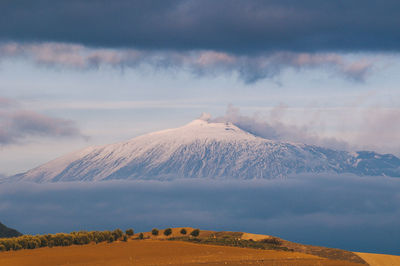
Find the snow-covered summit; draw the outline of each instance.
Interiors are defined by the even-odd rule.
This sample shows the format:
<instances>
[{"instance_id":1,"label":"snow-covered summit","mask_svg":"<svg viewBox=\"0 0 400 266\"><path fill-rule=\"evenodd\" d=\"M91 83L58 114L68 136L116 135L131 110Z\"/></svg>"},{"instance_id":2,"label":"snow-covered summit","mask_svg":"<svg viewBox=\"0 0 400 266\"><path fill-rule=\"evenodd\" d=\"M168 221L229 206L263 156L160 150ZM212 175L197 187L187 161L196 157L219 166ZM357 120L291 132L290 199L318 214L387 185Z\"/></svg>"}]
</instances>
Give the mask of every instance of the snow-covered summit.
<instances>
[{"instance_id":1,"label":"snow-covered summit","mask_svg":"<svg viewBox=\"0 0 400 266\"><path fill-rule=\"evenodd\" d=\"M273 141L256 136L230 123L220 123L210 122L210 115L204 114L199 118L182 127L154 132L134 138L128 141L109 145L89 147L80 151L66 155L22 174L12 177L13 180L41 182L76 181L95 181L115 179L147 179L166 180L178 178L233 178L237 179L274 178L282 178L295 173L318 173L322 172L351 173L362 175L377 175L400 176L400 160L392 155L380 155L372 156L368 153L351 153L343 151L338 151L310 145Z\"/></svg>"},{"instance_id":2,"label":"snow-covered summit","mask_svg":"<svg viewBox=\"0 0 400 266\"><path fill-rule=\"evenodd\" d=\"M151 133L144 135L138 138L147 139L151 136L158 136L162 138L167 141L170 141L174 139L178 140L180 142L189 142L200 139L209 140L226 140L224 141L245 139L249 140L257 137L239 128L233 124L229 122L224 122L216 123L205 120L201 118L194 120L182 127L173 129L169 129ZM136 138L131 141L135 141L137 138Z\"/></svg>"}]
</instances>

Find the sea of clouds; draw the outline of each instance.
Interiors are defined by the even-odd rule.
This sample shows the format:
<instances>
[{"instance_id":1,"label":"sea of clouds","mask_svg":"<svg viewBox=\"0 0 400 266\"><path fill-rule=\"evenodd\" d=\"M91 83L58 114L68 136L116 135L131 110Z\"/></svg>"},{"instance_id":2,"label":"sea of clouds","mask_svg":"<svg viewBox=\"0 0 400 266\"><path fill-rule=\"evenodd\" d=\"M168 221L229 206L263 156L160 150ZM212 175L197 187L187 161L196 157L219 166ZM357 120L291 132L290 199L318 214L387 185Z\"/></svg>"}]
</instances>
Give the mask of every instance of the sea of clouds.
<instances>
[{"instance_id":1,"label":"sea of clouds","mask_svg":"<svg viewBox=\"0 0 400 266\"><path fill-rule=\"evenodd\" d=\"M0 221L27 234L66 232L77 230L98 230L133 227L137 231L147 231L154 227L160 228L182 226L198 227L202 229L240 231L274 235L286 239L303 243L348 249L358 251L400 254L399 248L400 234L400 179L381 177L359 177L347 175L326 175L310 176L302 175L283 180L226 181L189 179L168 182L148 181L115 181L92 183L61 183L43 184L21 183L3 183L0 188Z\"/></svg>"}]
</instances>

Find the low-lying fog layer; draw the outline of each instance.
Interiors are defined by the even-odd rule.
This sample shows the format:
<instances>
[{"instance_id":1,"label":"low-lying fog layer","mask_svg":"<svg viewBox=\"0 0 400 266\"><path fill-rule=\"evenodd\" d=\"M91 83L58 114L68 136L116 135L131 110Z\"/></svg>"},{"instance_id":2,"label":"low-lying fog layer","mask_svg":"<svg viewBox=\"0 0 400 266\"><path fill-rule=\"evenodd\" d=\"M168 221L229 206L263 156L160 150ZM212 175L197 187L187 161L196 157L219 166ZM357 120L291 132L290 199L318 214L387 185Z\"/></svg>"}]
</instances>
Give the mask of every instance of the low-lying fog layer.
<instances>
[{"instance_id":1,"label":"low-lying fog layer","mask_svg":"<svg viewBox=\"0 0 400 266\"><path fill-rule=\"evenodd\" d=\"M12 184L2 184L0 188L0 221L27 234L49 233L79 230L97 230L132 227L137 231L146 231L154 227L162 228L166 227L185 226L199 227L203 229L241 231L274 235L293 241L359 251L389 253L400 255L400 179L376 177L334 176L301 176L284 180L227 181L201 180L182 180L167 182L146 181L81 183L35 184L26 183Z\"/></svg>"}]
</instances>

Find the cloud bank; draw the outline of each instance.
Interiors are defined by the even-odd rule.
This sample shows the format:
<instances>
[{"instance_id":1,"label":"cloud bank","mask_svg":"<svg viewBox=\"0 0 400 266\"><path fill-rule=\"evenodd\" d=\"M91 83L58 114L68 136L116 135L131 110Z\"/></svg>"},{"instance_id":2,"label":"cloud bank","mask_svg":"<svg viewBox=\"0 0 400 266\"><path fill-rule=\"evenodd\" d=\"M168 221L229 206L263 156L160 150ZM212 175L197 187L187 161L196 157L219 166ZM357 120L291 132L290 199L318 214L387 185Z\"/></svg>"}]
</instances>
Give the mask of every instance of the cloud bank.
<instances>
[{"instance_id":1,"label":"cloud bank","mask_svg":"<svg viewBox=\"0 0 400 266\"><path fill-rule=\"evenodd\" d=\"M78 44L54 43L24 43L9 42L0 44L0 59L11 58L23 58L42 66L82 70L83 69L97 69L103 67L109 67L121 69L127 68L136 69L150 66L154 70L166 69L173 70L177 69L189 71L196 76L213 76L221 74L236 75L246 83L252 83L264 78L273 78L286 69L300 70L322 68L343 78L354 81L364 81L369 75L374 67L373 61L365 59L348 59L346 56L334 53L279 52L250 55L241 55L225 52L219 52L212 50L184 51L151 51L143 49L115 49L91 48Z\"/></svg>"},{"instance_id":2,"label":"cloud bank","mask_svg":"<svg viewBox=\"0 0 400 266\"><path fill-rule=\"evenodd\" d=\"M135 1L121 0L113 1L111 6L107 0L86 1L82 0L63 1L43 0L36 1L20 0L16 1L0 1L0 39L14 41L48 41L78 43L90 46L103 47L137 48L151 50L208 50L221 51L239 54L246 54L270 51L318 52L325 51L400 51L400 21L398 17L400 10L400 2L393 0L380 1L366 0L341 1L329 0L325 1L313 0L298 1L294 0L274 0L270 1L254 0L213 0L195 1L173 0Z\"/></svg>"},{"instance_id":3,"label":"cloud bank","mask_svg":"<svg viewBox=\"0 0 400 266\"><path fill-rule=\"evenodd\" d=\"M282 117L285 110L286 106L282 105L278 105L269 112L268 118L262 117L256 114L252 116L244 115L240 113L240 109L232 105L228 105L225 116L218 117L211 120L215 122L230 122L248 132L266 139L281 141L286 141L309 144L314 145L341 150L349 150L350 146L346 141L334 138L324 137L319 136L312 128L312 126L302 125L302 126L286 123L282 121Z\"/></svg>"},{"instance_id":4,"label":"cloud bank","mask_svg":"<svg viewBox=\"0 0 400 266\"><path fill-rule=\"evenodd\" d=\"M396 108L381 108L377 107L361 108L354 107L349 110L345 108L337 110L335 115L329 117L333 120L337 120L339 122L331 121L327 122L327 116L323 113L327 111L323 108L314 110L303 110L305 119L302 124L296 123L286 120L290 107L281 104L271 109L269 112L259 112L252 115L246 115L241 112L239 108L232 105L228 105L225 115L210 120L216 122L231 122L244 130L261 137L272 140L302 143L314 145L340 150L354 151L367 150L371 150L382 153L392 153L399 157L400 153L400 113L400 109ZM336 134L335 137L326 137L319 128L329 126L339 131L351 131L351 138Z\"/></svg>"},{"instance_id":5,"label":"cloud bank","mask_svg":"<svg viewBox=\"0 0 400 266\"><path fill-rule=\"evenodd\" d=\"M136 231L149 230L154 227L187 226L199 227L204 229L242 231L275 235L293 241L359 251L400 254L398 249L400 210L400 179L379 177L329 176L299 176L285 180L224 181L206 180L180 180L168 182L144 181L85 183L27 184L22 183L14 184L3 183L0 187L0 215L2 222L25 233L43 233L79 230L97 230L134 227Z\"/></svg>"},{"instance_id":6,"label":"cloud bank","mask_svg":"<svg viewBox=\"0 0 400 266\"><path fill-rule=\"evenodd\" d=\"M23 110L18 108L17 102L6 98L0 98L0 146L19 143L31 137L84 137L74 122L70 120L55 118L38 113L34 111Z\"/></svg>"}]
</instances>

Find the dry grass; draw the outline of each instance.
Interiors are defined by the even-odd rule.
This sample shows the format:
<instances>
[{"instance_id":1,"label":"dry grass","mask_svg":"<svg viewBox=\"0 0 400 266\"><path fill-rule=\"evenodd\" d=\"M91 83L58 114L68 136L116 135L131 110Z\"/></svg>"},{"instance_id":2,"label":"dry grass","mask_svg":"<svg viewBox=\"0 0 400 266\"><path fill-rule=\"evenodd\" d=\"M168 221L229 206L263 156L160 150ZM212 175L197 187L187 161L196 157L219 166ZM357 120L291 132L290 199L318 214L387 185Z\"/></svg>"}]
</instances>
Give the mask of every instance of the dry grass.
<instances>
[{"instance_id":1,"label":"dry grass","mask_svg":"<svg viewBox=\"0 0 400 266\"><path fill-rule=\"evenodd\" d=\"M159 230L159 234L155 236L148 232L143 232L144 240L138 240L139 234L135 234L126 242L119 241L111 243L91 244L83 246L73 246L35 249L31 250L0 252L0 266L15 265L127 265L246 265L250 264L259 265L362 265L369 264L373 266L378 265L400 265L400 257L396 256L361 253L355 253L343 250L299 244L270 236L238 232L230 232L224 231L218 232L201 230L198 238L194 238L189 235L195 228L185 227L187 234L181 234L181 228L172 228L172 235L164 236L164 229ZM264 242L268 239L278 242ZM175 241L165 241L169 239Z\"/></svg>"},{"instance_id":2,"label":"dry grass","mask_svg":"<svg viewBox=\"0 0 400 266\"><path fill-rule=\"evenodd\" d=\"M362 253L356 252L357 256L358 255L363 259L371 266L399 266L400 264L400 256L388 255L380 254L366 253Z\"/></svg>"},{"instance_id":3,"label":"dry grass","mask_svg":"<svg viewBox=\"0 0 400 266\"><path fill-rule=\"evenodd\" d=\"M91 244L83 246L75 246L48 248L43 248L32 250L25 250L5 252L0 253L0 265L4 266L13 265L23 266L54 265L243 265L247 264L260 265L346 265L361 265L355 263L325 259L312 255L294 252L289 252L266 250L261 250L221 246L201 245L192 243L176 241L148 240L130 240L127 242L120 242L95 244Z\"/></svg>"},{"instance_id":4,"label":"dry grass","mask_svg":"<svg viewBox=\"0 0 400 266\"><path fill-rule=\"evenodd\" d=\"M243 233L241 237L241 239L248 240L253 239L251 240L257 241L265 239L272 238L272 236L266 235L257 234L247 233Z\"/></svg>"}]
</instances>

